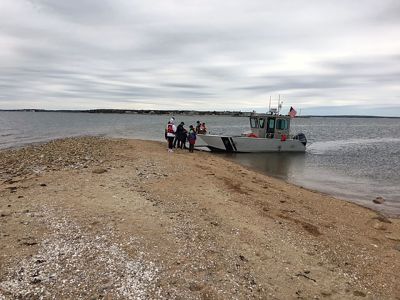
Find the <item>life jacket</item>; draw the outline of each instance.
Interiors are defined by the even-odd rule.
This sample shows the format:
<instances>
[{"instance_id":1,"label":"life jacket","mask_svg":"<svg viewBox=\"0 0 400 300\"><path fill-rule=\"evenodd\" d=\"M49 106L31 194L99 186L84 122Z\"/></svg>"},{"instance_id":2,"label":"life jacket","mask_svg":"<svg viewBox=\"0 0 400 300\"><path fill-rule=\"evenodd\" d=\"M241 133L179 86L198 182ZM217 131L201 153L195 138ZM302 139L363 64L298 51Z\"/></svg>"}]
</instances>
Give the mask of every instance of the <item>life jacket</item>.
<instances>
[{"instance_id":1,"label":"life jacket","mask_svg":"<svg viewBox=\"0 0 400 300\"><path fill-rule=\"evenodd\" d=\"M196 132L192 130L191 130L188 137L189 140L194 141L196 140Z\"/></svg>"},{"instance_id":2,"label":"life jacket","mask_svg":"<svg viewBox=\"0 0 400 300\"><path fill-rule=\"evenodd\" d=\"M249 133L248 135L247 133L247 137L256 138L257 138L257 135L253 133Z\"/></svg>"},{"instance_id":3,"label":"life jacket","mask_svg":"<svg viewBox=\"0 0 400 300\"><path fill-rule=\"evenodd\" d=\"M174 124L168 124L167 129L167 133L171 133L174 134L173 125Z\"/></svg>"}]
</instances>

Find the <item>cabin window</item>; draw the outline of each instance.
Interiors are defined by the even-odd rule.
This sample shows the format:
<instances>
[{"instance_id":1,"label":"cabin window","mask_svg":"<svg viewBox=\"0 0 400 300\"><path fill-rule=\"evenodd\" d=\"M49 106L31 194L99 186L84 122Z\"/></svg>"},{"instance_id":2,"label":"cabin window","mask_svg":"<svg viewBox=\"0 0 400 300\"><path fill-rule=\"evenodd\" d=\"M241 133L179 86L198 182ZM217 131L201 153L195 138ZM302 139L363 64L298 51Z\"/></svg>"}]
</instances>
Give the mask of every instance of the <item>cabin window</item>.
<instances>
[{"instance_id":1,"label":"cabin window","mask_svg":"<svg viewBox=\"0 0 400 300\"><path fill-rule=\"evenodd\" d=\"M250 118L251 128L257 128L258 126L257 118Z\"/></svg>"},{"instance_id":2,"label":"cabin window","mask_svg":"<svg viewBox=\"0 0 400 300\"><path fill-rule=\"evenodd\" d=\"M266 132L270 134L273 134L275 130L275 118L268 118L267 124L267 128Z\"/></svg>"},{"instance_id":3,"label":"cabin window","mask_svg":"<svg viewBox=\"0 0 400 300\"><path fill-rule=\"evenodd\" d=\"M270 129L274 129L275 127L275 119L271 118L268 120L268 128Z\"/></svg>"},{"instance_id":4,"label":"cabin window","mask_svg":"<svg viewBox=\"0 0 400 300\"><path fill-rule=\"evenodd\" d=\"M261 118L259 120L259 128L264 128L265 124L265 119Z\"/></svg>"},{"instance_id":5,"label":"cabin window","mask_svg":"<svg viewBox=\"0 0 400 300\"><path fill-rule=\"evenodd\" d=\"M277 124L276 128L279 130L287 130L288 128L288 121L285 119L279 119L277 120Z\"/></svg>"}]
</instances>

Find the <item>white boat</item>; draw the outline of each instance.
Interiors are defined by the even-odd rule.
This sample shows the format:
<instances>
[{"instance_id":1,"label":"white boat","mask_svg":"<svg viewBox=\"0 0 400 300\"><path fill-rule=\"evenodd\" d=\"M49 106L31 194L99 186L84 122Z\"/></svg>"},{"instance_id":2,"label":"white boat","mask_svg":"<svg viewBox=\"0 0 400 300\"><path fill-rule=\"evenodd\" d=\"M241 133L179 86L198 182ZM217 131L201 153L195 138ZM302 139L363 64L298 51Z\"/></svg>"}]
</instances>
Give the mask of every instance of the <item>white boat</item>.
<instances>
[{"instance_id":1,"label":"white boat","mask_svg":"<svg viewBox=\"0 0 400 300\"><path fill-rule=\"evenodd\" d=\"M199 140L200 138L199 144L206 147L212 151L233 152L242 152L246 153L257 152L305 152L306 148L307 140L304 134L300 133L294 136L290 134L290 127L291 117L270 112L271 113L265 114L251 113L250 120L251 133L247 135L243 134L239 136L217 135L209 134L198 134Z\"/></svg>"}]
</instances>

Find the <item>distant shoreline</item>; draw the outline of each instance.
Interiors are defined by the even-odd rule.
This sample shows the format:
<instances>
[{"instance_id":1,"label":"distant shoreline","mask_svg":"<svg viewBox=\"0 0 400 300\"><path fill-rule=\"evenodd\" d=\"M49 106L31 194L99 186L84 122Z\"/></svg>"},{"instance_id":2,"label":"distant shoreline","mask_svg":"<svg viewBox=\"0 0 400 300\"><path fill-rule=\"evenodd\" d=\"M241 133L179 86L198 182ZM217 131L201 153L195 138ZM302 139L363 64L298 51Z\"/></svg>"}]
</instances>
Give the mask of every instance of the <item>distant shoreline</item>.
<instances>
[{"instance_id":1,"label":"distant shoreline","mask_svg":"<svg viewBox=\"0 0 400 300\"><path fill-rule=\"evenodd\" d=\"M129 114L152 115L213 115L222 116L245 117L249 117L252 112L232 111L212 111L178 110L137 110L115 109L101 109L79 110L57 110L35 109L0 109L0 112L45 112L68 113L83 113L106 114ZM384 116L362 115L304 115L300 116L296 116L296 118L381 118L396 119L400 119L400 117L394 116Z\"/></svg>"}]
</instances>

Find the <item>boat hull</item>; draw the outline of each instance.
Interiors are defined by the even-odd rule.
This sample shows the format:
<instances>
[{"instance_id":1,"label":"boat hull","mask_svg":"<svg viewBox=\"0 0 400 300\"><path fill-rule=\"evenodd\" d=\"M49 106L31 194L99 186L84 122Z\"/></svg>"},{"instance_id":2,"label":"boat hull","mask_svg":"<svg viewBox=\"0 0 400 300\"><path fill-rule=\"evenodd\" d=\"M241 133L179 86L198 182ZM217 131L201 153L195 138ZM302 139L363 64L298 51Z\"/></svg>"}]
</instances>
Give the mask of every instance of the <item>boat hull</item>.
<instances>
[{"instance_id":1,"label":"boat hull","mask_svg":"<svg viewBox=\"0 0 400 300\"><path fill-rule=\"evenodd\" d=\"M304 144L300 140L291 139L284 141L279 140L281 139L259 138L237 136L209 135L203 135L199 134L198 136L200 140L199 142L202 146L206 146L208 148L212 151L225 152L240 152L244 153L259 152L305 152L306 148Z\"/></svg>"}]
</instances>

